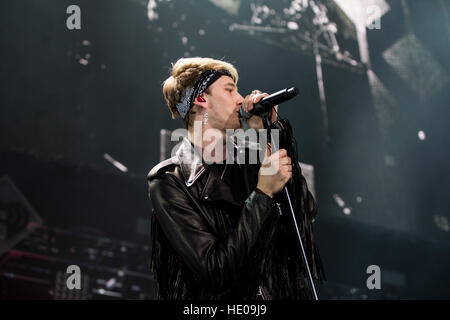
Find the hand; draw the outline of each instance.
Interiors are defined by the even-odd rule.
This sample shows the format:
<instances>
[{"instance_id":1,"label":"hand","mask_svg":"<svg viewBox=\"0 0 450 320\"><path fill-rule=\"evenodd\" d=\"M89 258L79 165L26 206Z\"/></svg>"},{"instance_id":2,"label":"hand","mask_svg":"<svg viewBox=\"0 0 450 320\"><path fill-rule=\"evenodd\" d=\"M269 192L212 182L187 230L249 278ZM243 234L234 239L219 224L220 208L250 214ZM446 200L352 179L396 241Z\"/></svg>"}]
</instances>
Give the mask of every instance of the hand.
<instances>
[{"instance_id":1,"label":"hand","mask_svg":"<svg viewBox=\"0 0 450 320\"><path fill-rule=\"evenodd\" d=\"M263 93L258 90L253 90L251 94L246 96L242 104L242 107L244 111L248 112L254 109L254 105L258 103L260 100L269 95L268 93ZM261 117L255 115L246 120L250 128L257 129L263 129L264 125ZM274 107L275 111L272 110L271 115L271 121L272 123L276 121L277 117L278 105Z\"/></svg>"},{"instance_id":2,"label":"hand","mask_svg":"<svg viewBox=\"0 0 450 320\"><path fill-rule=\"evenodd\" d=\"M274 153L275 154L270 154L271 152L270 144L268 144L265 157L261 167L258 174L258 181L257 188L268 195L273 198L273 196L280 192L286 184L292 177L292 167L291 158L287 156L287 152L285 149L281 149Z\"/></svg>"}]
</instances>

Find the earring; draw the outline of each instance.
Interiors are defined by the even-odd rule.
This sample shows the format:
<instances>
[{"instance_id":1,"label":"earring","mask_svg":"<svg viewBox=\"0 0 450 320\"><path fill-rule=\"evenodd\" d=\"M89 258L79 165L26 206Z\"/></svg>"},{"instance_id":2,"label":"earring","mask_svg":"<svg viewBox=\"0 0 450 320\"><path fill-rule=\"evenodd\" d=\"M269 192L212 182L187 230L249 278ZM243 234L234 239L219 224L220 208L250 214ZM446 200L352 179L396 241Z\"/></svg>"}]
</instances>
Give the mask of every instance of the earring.
<instances>
[{"instance_id":1,"label":"earring","mask_svg":"<svg viewBox=\"0 0 450 320\"><path fill-rule=\"evenodd\" d=\"M206 125L208 121L208 115L206 111L205 111L203 115L203 124Z\"/></svg>"}]
</instances>

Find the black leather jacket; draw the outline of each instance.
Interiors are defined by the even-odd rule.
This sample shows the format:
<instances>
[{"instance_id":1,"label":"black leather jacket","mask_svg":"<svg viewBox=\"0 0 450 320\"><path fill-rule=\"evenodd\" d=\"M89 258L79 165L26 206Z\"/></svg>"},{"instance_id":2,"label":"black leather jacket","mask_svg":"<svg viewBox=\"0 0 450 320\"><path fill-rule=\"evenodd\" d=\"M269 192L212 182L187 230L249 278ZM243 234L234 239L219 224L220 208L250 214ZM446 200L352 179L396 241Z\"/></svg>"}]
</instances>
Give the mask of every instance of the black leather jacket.
<instances>
[{"instance_id":1,"label":"black leather jacket","mask_svg":"<svg viewBox=\"0 0 450 320\"><path fill-rule=\"evenodd\" d=\"M151 170L148 176L149 194L153 205L152 232L152 257L151 268L158 282L158 298L163 299L255 299L259 298L274 299L294 299L311 298L303 280L303 268L289 222L281 216L277 202L256 188L259 165L240 165L236 164L218 165L206 165L186 137L177 152L176 156L160 163ZM311 265L316 277L320 279L320 271L313 261Z\"/></svg>"}]
</instances>

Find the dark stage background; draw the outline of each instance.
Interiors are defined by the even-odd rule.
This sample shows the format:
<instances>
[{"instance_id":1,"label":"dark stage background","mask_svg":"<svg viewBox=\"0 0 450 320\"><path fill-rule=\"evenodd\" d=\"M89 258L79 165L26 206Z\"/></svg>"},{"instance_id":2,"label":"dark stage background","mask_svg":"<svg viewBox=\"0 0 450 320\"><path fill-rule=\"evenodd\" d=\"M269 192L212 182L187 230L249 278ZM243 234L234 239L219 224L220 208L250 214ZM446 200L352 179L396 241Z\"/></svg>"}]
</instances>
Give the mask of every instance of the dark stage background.
<instances>
[{"instance_id":1,"label":"dark stage background","mask_svg":"<svg viewBox=\"0 0 450 320\"><path fill-rule=\"evenodd\" d=\"M182 121L173 121L162 97L162 82L168 77L170 64L183 56L205 56L227 60L235 64L240 72L239 91L244 96L256 88L270 93L289 86L297 86L301 92L299 97L281 106L281 116L289 118L293 126L302 162L313 165L319 213L315 228L329 282L317 287L321 299L385 299L450 298L450 204L447 193L450 188L448 120L450 116L450 2L446 0L253 1L245 0L76 1L34 0L21 1L9 0L0 3L1 44L0 57L0 178L8 176L4 190L15 187L42 220L41 226L30 230L0 255L0 297L5 298L116 298L149 299L154 298L154 282L148 269L151 204L147 197L146 173L160 160L160 130L182 128ZM317 40L326 47L320 51L325 97L321 99L313 37L317 25L310 10L315 3L337 27L335 36L341 58L329 52L324 35ZM61 278L69 264L78 264L88 271L89 283L81 295L72 296L61 287ZM381 7L381 29L358 29L356 8ZM383 285L379 291L366 288L368 265L380 265ZM68 5L78 5L81 10L81 30L69 30L66 26ZM127 168L114 167L112 158Z\"/></svg>"}]
</instances>

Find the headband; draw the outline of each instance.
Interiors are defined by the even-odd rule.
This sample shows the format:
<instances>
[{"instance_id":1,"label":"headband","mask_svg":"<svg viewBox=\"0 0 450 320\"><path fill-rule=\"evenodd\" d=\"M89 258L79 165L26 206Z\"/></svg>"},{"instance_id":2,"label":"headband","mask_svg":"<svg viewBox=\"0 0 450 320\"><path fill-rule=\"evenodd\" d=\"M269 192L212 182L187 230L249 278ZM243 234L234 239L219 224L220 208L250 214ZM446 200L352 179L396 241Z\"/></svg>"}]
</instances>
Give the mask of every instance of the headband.
<instances>
[{"instance_id":1,"label":"headband","mask_svg":"<svg viewBox=\"0 0 450 320\"><path fill-rule=\"evenodd\" d=\"M180 102L176 106L177 109L181 117L184 119L189 112L193 104L194 100L197 96L202 95L209 86L213 84L216 80L225 75L231 77L233 76L226 70L222 69L220 70L207 70L203 72L198 80L193 87L189 87L185 89L182 95Z\"/></svg>"}]
</instances>

